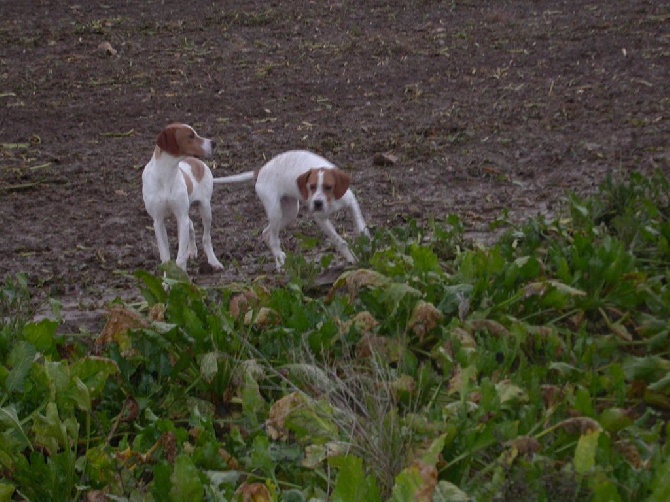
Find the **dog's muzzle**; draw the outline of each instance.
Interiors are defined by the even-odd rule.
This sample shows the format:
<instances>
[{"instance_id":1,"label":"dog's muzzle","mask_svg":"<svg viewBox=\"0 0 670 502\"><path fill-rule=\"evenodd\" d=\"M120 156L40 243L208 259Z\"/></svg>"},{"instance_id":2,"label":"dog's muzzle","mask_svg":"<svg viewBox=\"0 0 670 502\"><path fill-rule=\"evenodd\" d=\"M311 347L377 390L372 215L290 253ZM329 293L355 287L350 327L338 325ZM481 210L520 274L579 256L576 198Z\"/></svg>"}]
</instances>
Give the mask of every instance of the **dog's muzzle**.
<instances>
[{"instance_id":1,"label":"dog's muzzle","mask_svg":"<svg viewBox=\"0 0 670 502\"><path fill-rule=\"evenodd\" d=\"M320 212L324 210L324 203L322 200L318 199L316 200L314 200L312 204L313 210L313 211L318 212Z\"/></svg>"}]
</instances>

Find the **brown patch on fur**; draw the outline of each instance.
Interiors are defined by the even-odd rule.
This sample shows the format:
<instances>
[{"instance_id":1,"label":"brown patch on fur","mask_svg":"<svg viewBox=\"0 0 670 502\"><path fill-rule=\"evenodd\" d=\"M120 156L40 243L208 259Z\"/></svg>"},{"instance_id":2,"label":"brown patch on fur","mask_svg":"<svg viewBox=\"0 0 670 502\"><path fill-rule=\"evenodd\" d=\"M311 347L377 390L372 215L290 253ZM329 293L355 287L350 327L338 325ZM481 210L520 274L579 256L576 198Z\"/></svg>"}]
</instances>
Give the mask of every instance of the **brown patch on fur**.
<instances>
[{"instance_id":1,"label":"brown patch on fur","mask_svg":"<svg viewBox=\"0 0 670 502\"><path fill-rule=\"evenodd\" d=\"M335 180L333 191L334 195L336 199L341 199L349 188L351 180L350 176L345 172L336 168L329 171L329 175L331 172ZM325 182L325 175L324 180Z\"/></svg>"},{"instance_id":2,"label":"brown patch on fur","mask_svg":"<svg viewBox=\"0 0 670 502\"><path fill-rule=\"evenodd\" d=\"M173 126L168 126L160 132L156 140L156 144L161 150L166 152L171 155L175 156L179 156L180 152L179 146L177 142L176 133L176 128Z\"/></svg>"},{"instance_id":3,"label":"brown patch on fur","mask_svg":"<svg viewBox=\"0 0 670 502\"><path fill-rule=\"evenodd\" d=\"M205 174L206 168L207 168L204 162L196 158L192 157L187 157L184 161L189 164L191 168L191 172L195 180L199 183L203 178Z\"/></svg>"},{"instance_id":4,"label":"brown patch on fur","mask_svg":"<svg viewBox=\"0 0 670 502\"><path fill-rule=\"evenodd\" d=\"M310 176L316 171L311 169L297 177L297 184L303 201L307 200L309 195L307 187Z\"/></svg>"},{"instance_id":5,"label":"brown patch on fur","mask_svg":"<svg viewBox=\"0 0 670 502\"><path fill-rule=\"evenodd\" d=\"M337 168L329 169L322 169L318 170L323 172L323 181L322 179L323 186L332 186L332 192L323 191L328 194L328 199L332 201L332 197L339 199L343 197L350 185L350 176L345 172Z\"/></svg>"},{"instance_id":6,"label":"brown patch on fur","mask_svg":"<svg viewBox=\"0 0 670 502\"><path fill-rule=\"evenodd\" d=\"M176 156L205 156L205 152L203 146L205 139L196 134L194 130L188 126L183 124L170 124L159 133L156 142L157 147L171 155Z\"/></svg>"},{"instance_id":7,"label":"brown patch on fur","mask_svg":"<svg viewBox=\"0 0 670 502\"><path fill-rule=\"evenodd\" d=\"M336 168L331 169L323 168L314 168L304 173L297 178L297 183L303 200L307 200L309 196L309 186L318 184L319 180L319 173L323 172L322 186L332 186L332 192L324 191L329 201L333 198L338 199L342 198L350 186L350 176L345 172Z\"/></svg>"},{"instance_id":8,"label":"brown patch on fur","mask_svg":"<svg viewBox=\"0 0 670 502\"><path fill-rule=\"evenodd\" d=\"M188 194L191 195L193 191L193 182L191 178L187 172L180 168L183 177L186 184Z\"/></svg>"}]
</instances>

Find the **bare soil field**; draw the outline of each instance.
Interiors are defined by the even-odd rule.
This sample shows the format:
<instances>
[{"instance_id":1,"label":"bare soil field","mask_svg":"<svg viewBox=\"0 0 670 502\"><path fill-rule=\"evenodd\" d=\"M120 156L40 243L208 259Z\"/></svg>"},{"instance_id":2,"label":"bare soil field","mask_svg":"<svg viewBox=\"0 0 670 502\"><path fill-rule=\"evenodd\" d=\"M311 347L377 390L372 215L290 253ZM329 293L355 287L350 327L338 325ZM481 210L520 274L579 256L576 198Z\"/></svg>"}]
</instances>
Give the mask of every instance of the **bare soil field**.
<instances>
[{"instance_id":1,"label":"bare soil field","mask_svg":"<svg viewBox=\"0 0 670 502\"><path fill-rule=\"evenodd\" d=\"M0 1L0 275L4 278L26 271L37 302L51 296L64 304L67 330L98 330L105 303L118 296L131 300L140 296L132 274L136 269L157 270L158 255L150 219L143 208L140 173L151 155L157 133L170 122L188 122L204 136L216 138L219 146L212 165L216 176L253 169L283 150L305 148L320 153L351 173L355 192L371 228L385 228L413 220L423 222L457 213L471 234L485 236L489 223L506 211L514 222L539 214L552 215L567 193L588 194L607 176L670 169L670 7L668 2L616 0L606 2L473 0L284 2L165 0L91 2L55 0ZM222 284L272 273L273 261L259 235L266 220L252 186L215 187L213 245L226 270L213 275L192 262L189 272L198 284ZM305 217L283 239L288 250L300 247L296 234L318 236L320 231ZM347 214L335 221L345 234L352 229ZM393 163L374 161L380 153L396 159ZM175 224L170 222L171 244L176 250Z\"/></svg>"}]
</instances>

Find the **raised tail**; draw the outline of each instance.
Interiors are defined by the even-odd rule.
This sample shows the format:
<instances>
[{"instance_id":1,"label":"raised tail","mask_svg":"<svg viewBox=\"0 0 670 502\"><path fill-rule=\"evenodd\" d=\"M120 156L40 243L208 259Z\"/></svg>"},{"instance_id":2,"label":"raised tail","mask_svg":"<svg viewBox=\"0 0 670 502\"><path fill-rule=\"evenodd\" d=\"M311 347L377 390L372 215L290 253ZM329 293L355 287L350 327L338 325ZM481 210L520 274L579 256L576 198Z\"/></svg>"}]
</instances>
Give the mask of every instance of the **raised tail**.
<instances>
[{"instance_id":1,"label":"raised tail","mask_svg":"<svg viewBox=\"0 0 670 502\"><path fill-rule=\"evenodd\" d=\"M230 184L241 183L253 180L255 177L255 172L253 171L246 172L234 175L213 178L213 184Z\"/></svg>"}]
</instances>

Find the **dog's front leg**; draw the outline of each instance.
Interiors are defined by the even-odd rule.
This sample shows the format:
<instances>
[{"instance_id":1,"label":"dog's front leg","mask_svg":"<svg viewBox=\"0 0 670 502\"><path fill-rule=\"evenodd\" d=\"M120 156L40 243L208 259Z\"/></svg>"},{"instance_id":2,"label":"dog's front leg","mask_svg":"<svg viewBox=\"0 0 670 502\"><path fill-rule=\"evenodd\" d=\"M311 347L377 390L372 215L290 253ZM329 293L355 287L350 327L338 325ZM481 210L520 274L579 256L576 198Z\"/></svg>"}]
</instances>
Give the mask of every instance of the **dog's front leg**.
<instances>
[{"instance_id":1,"label":"dog's front leg","mask_svg":"<svg viewBox=\"0 0 670 502\"><path fill-rule=\"evenodd\" d=\"M187 263L189 251L190 228L192 224L187 214L184 214L177 217L178 229L178 252L176 260L177 265L183 270L187 271Z\"/></svg>"},{"instance_id":2,"label":"dog's front leg","mask_svg":"<svg viewBox=\"0 0 670 502\"><path fill-rule=\"evenodd\" d=\"M350 263L355 263L357 260L349 248L347 243L337 232L330 220L328 219L315 218L317 223L334 245L339 253Z\"/></svg>"},{"instance_id":3,"label":"dog's front leg","mask_svg":"<svg viewBox=\"0 0 670 502\"><path fill-rule=\"evenodd\" d=\"M275 259L275 263L277 272L281 272L285 262L286 256L281 247L281 243L279 237L279 230L276 225L270 224L263 230L262 234L263 238L270 249Z\"/></svg>"},{"instance_id":4,"label":"dog's front leg","mask_svg":"<svg viewBox=\"0 0 670 502\"><path fill-rule=\"evenodd\" d=\"M170 260L170 255L168 239L165 223L164 219L154 219L154 228L161 262L164 263Z\"/></svg>"}]
</instances>

